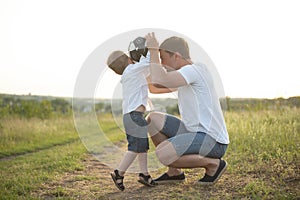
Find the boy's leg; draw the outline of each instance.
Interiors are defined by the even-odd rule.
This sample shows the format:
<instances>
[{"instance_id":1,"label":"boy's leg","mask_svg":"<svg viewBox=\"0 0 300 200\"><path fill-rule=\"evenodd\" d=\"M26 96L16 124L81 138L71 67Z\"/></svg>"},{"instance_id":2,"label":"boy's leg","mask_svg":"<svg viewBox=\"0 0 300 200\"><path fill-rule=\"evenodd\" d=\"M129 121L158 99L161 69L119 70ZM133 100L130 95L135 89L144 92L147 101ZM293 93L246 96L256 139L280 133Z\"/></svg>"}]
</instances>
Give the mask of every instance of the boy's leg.
<instances>
[{"instance_id":1,"label":"boy's leg","mask_svg":"<svg viewBox=\"0 0 300 200\"><path fill-rule=\"evenodd\" d=\"M138 153L131 151L127 151L124 156L117 169L120 173L121 176L124 176L125 173L131 164L132 164L136 157Z\"/></svg>"},{"instance_id":2,"label":"boy's leg","mask_svg":"<svg viewBox=\"0 0 300 200\"><path fill-rule=\"evenodd\" d=\"M148 171L147 162L147 154L146 152L144 153L139 153L138 155L138 159L141 172L142 173L146 175L149 175Z\"/></svg>"},{"instance_id":3,"label":"boy's leg","mask_svg":"<svg viewBox=\"0 0 300 200\"><path fill-rule=\"evenodd\" d=\"M138 156L139 163L141 171L139 174L139 178L138 182L142 183L144 185L151 187L156 185L156 184L153 180L148 171L147 162L147 153L139 153Z\"/></svg>"},{"instance_id":4,"label":"boy's leg","mask_svg":"<svg viewBox=\"0 0 300 200\"><path fill-rule=\"evenodd\" d=\"M121 175L124 174L129 167L133 162L138 154L138 152L145 152L149 149L149 145L147 135L147 121L143 118L143 113L134 111L123 115L123 122L126 134L126 136L128 144L128 150L125 154L118 168L118 171L119 169Z\"/></svg>"},{"instance_id":5,"label":"boy's leg","mask_svg":"<svg viewBox=\"0 0 300 200\"><path fill-rule=\"evenodd\" d=\"M125 173L136 157L137 155L137 153L132 151L127 151L124 156L122 160L116 170L115 169L113 173L111 173L111 176L117 188L121 190L122 192L125 188L123 184L123 181Z\"/></svg>"}]
</instances>

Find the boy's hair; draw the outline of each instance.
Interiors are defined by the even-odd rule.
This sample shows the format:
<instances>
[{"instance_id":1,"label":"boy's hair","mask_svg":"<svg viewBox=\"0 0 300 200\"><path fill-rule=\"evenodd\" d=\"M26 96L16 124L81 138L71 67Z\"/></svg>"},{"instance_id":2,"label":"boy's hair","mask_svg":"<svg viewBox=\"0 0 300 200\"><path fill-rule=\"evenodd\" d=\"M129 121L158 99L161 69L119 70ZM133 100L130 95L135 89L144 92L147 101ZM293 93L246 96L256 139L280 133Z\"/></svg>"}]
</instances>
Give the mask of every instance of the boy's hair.
<instances>
[{"instance_id":1,"label":"boy's hair","mask_svg":"<svg viewBox=\"0 0 300 200\"><path fill-rule=\"evenodd\" d=\"M120 51L113 51L109 56L107 60L107 64L110 69L111 69L116 73L120 75L122 75L125 69L128 65L129 64L128 61L129 58L124 52Z\"/></svg>"},{"instance_id":2,"label":"boy's hair","mask_svg":"<svg viewBox=\"0 0 300 200\"><path fill-rule=\"evenodd\" d=\"M170 54L171 56L176 52L180 53L184 59L190 59L189 48L188 43L182 38L176 36L172 36L174 37L171 37L162 42L159 48L161 50L163 50Z\"/></svg>"}]
</instances>

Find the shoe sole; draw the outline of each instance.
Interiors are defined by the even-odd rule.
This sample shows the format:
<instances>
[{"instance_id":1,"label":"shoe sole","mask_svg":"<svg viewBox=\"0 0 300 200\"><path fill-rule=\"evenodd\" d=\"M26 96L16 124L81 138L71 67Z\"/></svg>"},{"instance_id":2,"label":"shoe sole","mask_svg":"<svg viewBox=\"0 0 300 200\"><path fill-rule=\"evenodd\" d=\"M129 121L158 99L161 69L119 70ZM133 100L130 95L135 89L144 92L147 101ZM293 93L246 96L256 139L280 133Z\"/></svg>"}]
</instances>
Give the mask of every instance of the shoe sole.
<instances>
[{"instance_id":1,"label":"shoe sole","mask_svg":"<svg viewBox=\"0 0 300 200\"><path fill-rule=\"evenodd\" d=\"M151 184L147 182L142 180L138 180L138 182L146 186L150 187L154 187L156 185L152 184Z\"/></svg>"},{"instance_id":2,"label":"shoe sole","mask_svg":"<svg viewBox=\"0 0 300 200\"><path fill-rule=\"evenodd\" d=\"M224 167L220 172L219 174L213 182L199 182L198 180L197 184L202 185L206 185L206 186L210 185L214 185L219 179L226 170L228 165L226 161L223 162L225 162L225 166Z\"/></svg>"},{"instance_id":3,"label":"shoe sole","mask_svg":"<svg viewBox=\"0 0 300 200\"><path fill-rule=\"evenodd\" d=\"M115 185L120 191L124 191L125 189L124 187L124 189L119 186L117 182L117 180L114 174L111 173L111 176Z\"/></svg>"},{"instance_id":4,"label":"shoe sole","mask_svg":"<svg viewBox=\"0 0 300 200\"><path fill-rule=\"evenodd\" d=\"M168 180L158 181L154 181L158 184L163 184L174 183L178 182L179 183L185 182L185 179L181 180Z\"/></svg>"}]
</instances>

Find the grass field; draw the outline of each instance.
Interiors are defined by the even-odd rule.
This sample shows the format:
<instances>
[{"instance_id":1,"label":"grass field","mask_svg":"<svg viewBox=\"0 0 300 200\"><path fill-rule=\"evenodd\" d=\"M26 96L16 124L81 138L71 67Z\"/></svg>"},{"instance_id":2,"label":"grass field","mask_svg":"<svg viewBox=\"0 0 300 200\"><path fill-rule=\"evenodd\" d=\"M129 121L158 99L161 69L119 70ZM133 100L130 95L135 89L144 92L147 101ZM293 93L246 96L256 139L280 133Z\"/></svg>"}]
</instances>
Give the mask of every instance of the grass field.
<instances>
[{"instance_id":1,"label":"grass field","mask_svg":"<svg viewBox=\"0 0 300 200\"><path fill-rule=\"evenodd\" d=\"M1 173L0 192L0 199L111 199L253 199L300 199L300 161L299 157L300 147L300 109L285 108L280 110L274 110L226 112L225 117L231 142L225 157L229 165L228 169L216 185L207 187L200 186L194 183L205 173L202 169L186 169L187 180L183 183L164 185L159 185L153 188L146 188L137 183L137 174L129 173L125 180L126 191L122 192L118 191L113 184L109 174L112 169L105 165L89 154L79 138L74 126L72 117L60 117L43 120L37 119L3 118L0 122L0 169ZM114 124L113 120L109 120L109 116L100 116L100 123L108 137L114 142L124 138ZM151 173L155 177L159 175L166 169L163 168Z\"/></svg>"}]
</instances>

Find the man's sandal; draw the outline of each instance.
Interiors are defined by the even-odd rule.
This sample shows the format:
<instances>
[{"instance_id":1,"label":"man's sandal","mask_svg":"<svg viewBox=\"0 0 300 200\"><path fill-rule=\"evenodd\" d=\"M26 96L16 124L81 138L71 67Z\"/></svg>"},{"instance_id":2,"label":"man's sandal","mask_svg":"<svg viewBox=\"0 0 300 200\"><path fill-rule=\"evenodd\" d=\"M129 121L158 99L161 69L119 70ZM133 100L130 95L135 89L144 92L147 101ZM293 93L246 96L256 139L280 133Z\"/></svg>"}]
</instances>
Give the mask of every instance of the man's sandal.
<instances>
[{"instance_id":1,"label":"man's sandal","mask_svg":"<svg viewBox=\"0 0 300 200\"><path fill-rule=\"evenodd\" d=\"M139 178L138 182L139 182L146 186L152 187L156 185L157 185L151 177L150 175L144 175L143 173L139 173Z\"/></svg>"},{"instance_id":2,"label":"man's sandal","mask_svg":"<svg viewBox=\"0 0 300 200\"><path fill-rule=\"evenodd\" d=\"M114 173L111 173L111 176L116 186L119 190L124 191L125 187L124 188L123 182L124 176L119 175L119 171L118 170L114 170Z\"/></svg>"}]
</instances>

